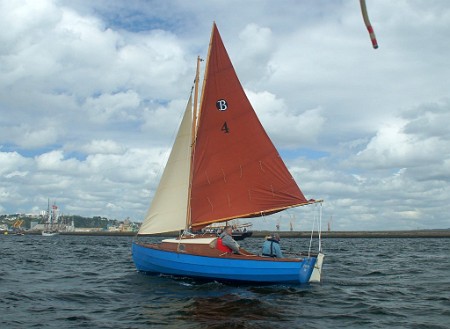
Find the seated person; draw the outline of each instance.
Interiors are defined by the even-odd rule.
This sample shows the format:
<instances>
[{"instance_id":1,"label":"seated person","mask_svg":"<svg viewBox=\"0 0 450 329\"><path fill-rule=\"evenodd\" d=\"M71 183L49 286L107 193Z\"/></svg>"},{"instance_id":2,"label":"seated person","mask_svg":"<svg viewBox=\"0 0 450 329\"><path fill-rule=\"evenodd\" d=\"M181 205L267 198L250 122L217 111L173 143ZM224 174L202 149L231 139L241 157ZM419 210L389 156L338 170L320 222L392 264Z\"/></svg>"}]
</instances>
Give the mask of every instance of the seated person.
<instances>
[{"instance_id":1,"label":"seated person","mask_svg":"<svg viewBox=\"0 0 450 329\"><path fill-rule=\"evenodd\" d=\"M279 243L280 239L280 235L276 233L272 233L269 237L266 238L266 240L263 245L262 250L262 255L265 256L281 258L283 257Z\"/></svg>"},{"instance_id":2,"label":"seated person","mask_svg":"<svg viewBox=\"0 0 450 329\"><path fill-rule=\"evenodd\" d=\"M232 238L232 227L230 226L226 226L219 238L221 239L222 245L223 245L229 248L234 252L232 253L240 254L239 248L240 248L239 244Z\"/></svg>"}]
</instances>

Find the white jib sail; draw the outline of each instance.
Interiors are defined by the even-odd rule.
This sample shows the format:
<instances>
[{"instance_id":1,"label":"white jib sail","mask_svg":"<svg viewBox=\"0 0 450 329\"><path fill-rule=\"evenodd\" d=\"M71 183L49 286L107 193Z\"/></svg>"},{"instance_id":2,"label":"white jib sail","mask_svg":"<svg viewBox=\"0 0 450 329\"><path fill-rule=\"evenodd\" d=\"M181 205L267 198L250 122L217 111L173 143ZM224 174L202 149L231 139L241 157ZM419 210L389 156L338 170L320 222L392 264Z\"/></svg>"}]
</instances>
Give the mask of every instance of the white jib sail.
<instances>
[{"instance_id":1,"label":"white jib sail","mask_svg":"<svg viewBox=\"0 0 450 329\"><path fill-rule=\"evenodd\" d=\"M166 166L163 173L158 187L156 191L150 207L138 234L151 234L175 231L184 229L186 225L186 219L188 203L188 197L191 149L190 149L192 129L192 104L190 98L175 141Z\"/></svg>"}]
</instances>

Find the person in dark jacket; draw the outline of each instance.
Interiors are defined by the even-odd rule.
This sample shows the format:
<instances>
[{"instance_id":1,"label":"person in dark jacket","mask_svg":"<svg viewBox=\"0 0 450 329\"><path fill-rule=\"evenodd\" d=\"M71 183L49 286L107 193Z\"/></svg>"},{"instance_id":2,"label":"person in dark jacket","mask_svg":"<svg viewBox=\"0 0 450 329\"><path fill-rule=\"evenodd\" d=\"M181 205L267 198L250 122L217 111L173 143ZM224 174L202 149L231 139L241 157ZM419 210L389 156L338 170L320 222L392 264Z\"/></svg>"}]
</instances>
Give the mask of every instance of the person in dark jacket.
<instances>
[{"instance_id":1,"label":"person in dark jacket","mask_svg":"<svg viewBox=\"0 0 450 329\"><path fill-rule=\"evenodd\" d=\"M234 253L239 254L240 254L239 248L240 248L239 244L233 239L232 234L232 227L230 226L226 226L220 237L222 240L222 244L230 248Z\"/></svg>"},{"instance_id":2,"label":"person in dark jacket","mask_svg":"<svg viewBox=\"0 0 450 329\"><path fill-rule=\"evenodd\" d=\"M263 245L262 250L262 255L264 256L282 258L283 256L279 243L280 242L280 238L279 234L275 233L272 233L266 240Z\"/></svg>"}]
</instances>

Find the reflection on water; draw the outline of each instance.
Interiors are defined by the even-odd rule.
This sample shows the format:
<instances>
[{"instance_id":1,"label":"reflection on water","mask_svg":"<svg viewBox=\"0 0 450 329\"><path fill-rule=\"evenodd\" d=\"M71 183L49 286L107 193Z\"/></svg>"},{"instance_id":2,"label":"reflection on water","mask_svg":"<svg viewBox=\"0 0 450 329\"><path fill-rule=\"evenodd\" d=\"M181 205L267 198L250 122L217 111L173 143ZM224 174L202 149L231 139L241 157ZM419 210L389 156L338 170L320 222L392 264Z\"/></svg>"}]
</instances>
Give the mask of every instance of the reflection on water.
<instances>
[{"instance_id":1,"label":"reflection on water","mask_svg":"<svg viewBox=\"0 0 450 329\"><path fill-rule=\"evenodd\" d=\"M209 297L196 297L191 299L188 304L184 306L180 313L179 319L199 325L203 325L209 328L261 328L274 321L282 320L283 316L280 307L276 305L271 305L270 301L262 299L246 298L236 294L225 294L221 296Z\"/></svg>"}]
</instances>

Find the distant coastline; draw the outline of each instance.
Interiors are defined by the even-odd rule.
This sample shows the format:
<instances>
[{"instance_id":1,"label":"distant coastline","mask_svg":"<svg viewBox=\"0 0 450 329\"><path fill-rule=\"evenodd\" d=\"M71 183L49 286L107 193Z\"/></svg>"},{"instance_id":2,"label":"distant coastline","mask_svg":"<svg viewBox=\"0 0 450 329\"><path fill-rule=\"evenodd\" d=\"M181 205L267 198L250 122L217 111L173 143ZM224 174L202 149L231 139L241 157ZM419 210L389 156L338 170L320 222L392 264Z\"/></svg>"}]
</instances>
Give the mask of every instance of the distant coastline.
<instances>
[{"instance_id":1,"label":"distant coastline","mask_svg":"<svg viewBox=\"0 0 450 329\"><path fill-rule=\"evenodd\" d=\"M413 230L391 231L346 231L326 232L322 232L322 238L450 238L450 229L436 229L434 230ZM310 233L302 232L302 236L310 236Z\"/></svg>"},{"instance_id":2,"label":"distant coastline","mask_svg":"<svg viewBox=\"0 0 450 329\"><path fill-rule=\"evenodd\" d=\"M344 231L322 232L322 238L326 239L327 238L450 238L450 229L434 229L429 230L413 230L391 231ZM118 232L98 231L96 232L61 232L60 235L87 236L135 236L137 232ZM280 231L279 233L282 238L308 238L311 236L311 232L299 231ZM253 235L247 239L264 237L271 232L269 231L253 231ZM154 235L154 236L165 237L171 237L178 236L177 232L155 235ZM34 235L41 234L41 232L23 232L27 235ZM317 236L317 232L314 232L314 236Z\"/></svg>"}]
</instances>

